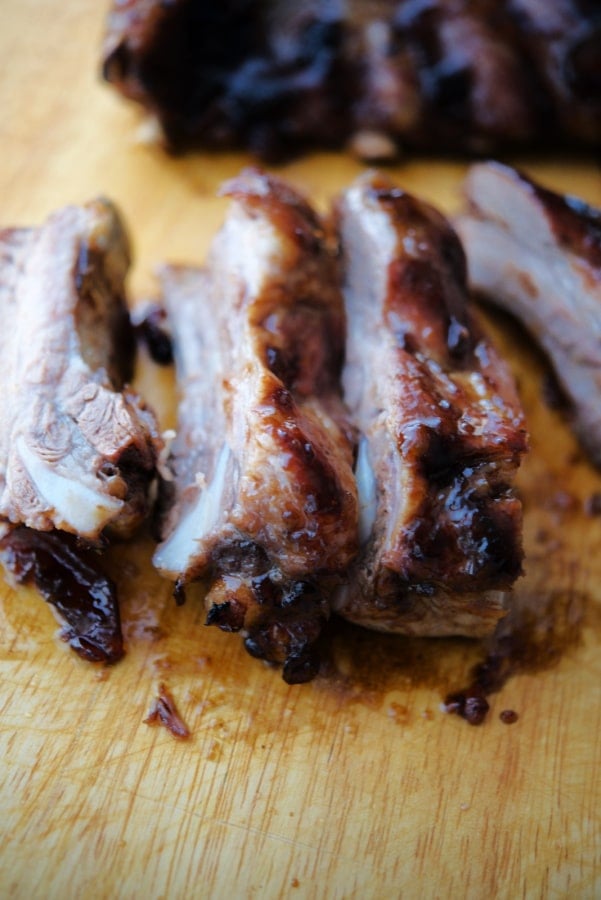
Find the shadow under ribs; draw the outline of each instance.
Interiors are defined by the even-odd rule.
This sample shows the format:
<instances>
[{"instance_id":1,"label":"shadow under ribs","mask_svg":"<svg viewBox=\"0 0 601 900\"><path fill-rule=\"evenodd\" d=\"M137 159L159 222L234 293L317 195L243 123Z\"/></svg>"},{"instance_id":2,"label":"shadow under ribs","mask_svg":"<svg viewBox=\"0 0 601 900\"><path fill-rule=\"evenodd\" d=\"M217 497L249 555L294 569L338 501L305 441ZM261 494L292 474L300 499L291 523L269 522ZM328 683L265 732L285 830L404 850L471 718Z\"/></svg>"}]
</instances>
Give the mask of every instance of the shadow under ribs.
<instances>
[{"instance_id":1,"label":"shadow under ribs","mask_svg":"<svg viewBox=\"0 0 601 900\"><path fill-rule=\"evenodd\" d=\"M523 415L510 374L490 343L482 336L468 309L464 253L455 233L438 211L408 195L380 176L366 175L355 182L338 201L337 218L343 258L347 320L347 356L343 377L346 402L361 436L356 469L359 496L361 554L352 569L348 584L339 591L335 608L343 616L368 627L419 635L480 635L490 631L503 613L504 592L521 572L521 507L511 484L526 444Z\"/></svg>"},{"instance_id":2,"label":"shadow under ribs","mask_svg":"<svg viewBox=\"0 0 601 900\"><path fill-rule=\"evenodd\" d=\"M469 208L456 222L466 249L470 281L475 289L520 320L545 351L554 368L558 380L572 404L575 430L596 464L601 466L601 212L572 197L563 197L539 186L517 171L498 163L484 163L471 167L464 186Z\"/></svg>"},{"instance_id":3,"label":"shadow under ribs","mask_svg":"<svg viewBox=\"0 0 601 900\"><path fill-rule=\"evenodd\" d=\"M353 443L340 400L339 377L343 354L344 320L335 259L327 245L319 219L300 196L278 180L251 169L225 186L224 192L234 199L224 225L214 241L206 270L166 267L161 276L172 329L181 394L178 433L170 458L174 476L161 526L162 539L154 558L155 566L181 588L185 583L208 576L207 622L229 631L243 631L250 654L283 665L283 677L289 682L307 681L318 669L313 646L329 613L330 590L348 566L357 549L357 499L352 469Z\"/></svg>"},{"instance_id":4,"label":"shadow under ribs","mask_svg":"<svg viewBox=\"0 0 601 900\"><path fill-rule=\"evenodd\" d=\"M0 232L0 307L4 316L0 340L3 427L0 431L0 559L18 581L34 581L67 629L66 635L74 649L87 658L115 661L123 652L115 586L98 570L94 554L81 550L81 543L99 546L106 536L128 537L148 513L148 491L154 476L160 441L153 416L125 383L131 376L135 347L124 294L124 281L129 262L129 244L117 212L109 202L99 199L81 207L66 207L53 214L41 228L9 229Z\"/></svg>"}]
</instances>

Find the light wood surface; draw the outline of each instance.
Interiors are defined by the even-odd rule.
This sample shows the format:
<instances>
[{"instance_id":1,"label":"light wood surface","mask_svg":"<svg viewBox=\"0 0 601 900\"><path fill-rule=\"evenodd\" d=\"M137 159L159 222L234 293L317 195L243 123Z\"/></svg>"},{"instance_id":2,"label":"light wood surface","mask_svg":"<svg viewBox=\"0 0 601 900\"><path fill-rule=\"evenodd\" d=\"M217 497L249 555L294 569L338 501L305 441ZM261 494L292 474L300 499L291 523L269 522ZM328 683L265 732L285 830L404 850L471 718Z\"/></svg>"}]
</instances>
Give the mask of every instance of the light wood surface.
<instances>
[{"instance_id":1,"label":"light wood surface","mask_svg":"<svg viewBox=\"0 0 601 900\"><path fill-rule=\"evenodd\" d=\"M192 597L183 609L174 608L168 585L151 572L149 539L112 552L107 565L120 581L128 654L120 665L104 671L78 660L58 639L52 614L31 590L13 591L0 581L0 896L22 898L176 898L597 897L601 895L600 785L601 743L601 519L583 512L585 498L601 489L601 476L583 461L562 419L540 401L544 369L534 350L511 329L495 326L495 333L517 371L528 413L533 448L520 480L526 501L527 573L517 586L517 600L540 608L539 645L548 645L548 661L511 679L493 699L489 720L478 729L439 711L446 690L461 687L482 649L471 641L413 641L335 630L328 672L311 685L287 687L276 673L246 655L238 638L204 627L200 603ZM131 280L132 296L140 300L154 291L152 267L163 259L200 262L225 206L214 196L217 184L249 161L241 154L168 160L160 151L134 142L138 114L98 83L96 75L104 2L22 0L3 7L0 30L0 190L2 225L37 223L55 207L105 193L119 202L134 238L136 260ZM321 205L360 170L359 165L342 155L316 155L286 166L283 172ZM398 182L450 211L457 207L463 164L420 161L396 167ZM601 203L600 172L590 160L526 161L525 166L548 184ZM166 730L142 723L161 680L167 683L194 735L188 743L177 743ZM138 384L169 426L173 424L173 382L142 359ZM507 707L520 713L516 725L502 725L498 714Z\"/></svg>"}]
</instances>

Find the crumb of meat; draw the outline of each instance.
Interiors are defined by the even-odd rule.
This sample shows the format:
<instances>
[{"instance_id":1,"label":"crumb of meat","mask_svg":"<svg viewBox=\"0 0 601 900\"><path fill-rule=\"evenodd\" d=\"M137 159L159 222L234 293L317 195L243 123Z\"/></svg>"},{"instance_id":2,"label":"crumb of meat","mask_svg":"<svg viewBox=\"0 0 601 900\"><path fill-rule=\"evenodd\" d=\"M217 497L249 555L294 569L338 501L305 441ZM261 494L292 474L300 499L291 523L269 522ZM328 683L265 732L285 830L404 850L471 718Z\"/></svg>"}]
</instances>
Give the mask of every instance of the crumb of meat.
<instances>
[{"instance_id":1,"label":"crumb of meat","mask_svg":"<svg viewBox=\"0 0 601 900\"><path fill-rule=\"evenodd\" d=\"M164 683L160 683L158 691L158 695L155 699L151 707L147 716L144 720L144 724L151 725L161 725L167 729L176 739L185 740L189 738L191 734L189 729L181 717L174 700Z\"/></svg>"},{"instance_id":2,"label":"crumb of meat","mask_svg":"<svg viewBox=\"0 0 601 900\"><path fill-rule=\"evenodd\" d=\"M483 694L479 692L473 687L471 691L459 692L448 695L442 707L442 711L449 713L453 713L458 715L472 725L479 725L483 723L489 710L489 705Z\"/></svg>"}]
</instances>

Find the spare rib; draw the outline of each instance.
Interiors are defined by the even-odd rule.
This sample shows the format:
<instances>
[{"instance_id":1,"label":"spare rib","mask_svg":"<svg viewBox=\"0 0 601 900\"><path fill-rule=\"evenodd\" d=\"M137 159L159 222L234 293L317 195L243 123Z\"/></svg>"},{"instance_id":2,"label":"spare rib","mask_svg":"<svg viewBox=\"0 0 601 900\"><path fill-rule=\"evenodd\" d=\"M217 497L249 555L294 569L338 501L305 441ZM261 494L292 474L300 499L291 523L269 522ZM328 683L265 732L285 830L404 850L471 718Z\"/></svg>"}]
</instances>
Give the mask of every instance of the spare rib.
<instances>
[{"instance_id":1,"label":"spare rib","mask_svg":"<svg viewBox=\"0 0 601 900\"><path fill-rule=\"evenodd\" d=\"M470 281L475 289L519 319L544 349L566 394L573 406L575 427L583 443L596 463L601 466L601 213L574 198L561 196L537 185L521 173L498 163L482 163L471 167L464 185L469 208L456 222L466 249Z\"/></svg>"},{"instance_id":2,"label":"spare rib","mask_svg":"<svg viewBox=\"0 0 601 900\"><path fill-rule=\"evenodd\" d=\"M67 207L55 213L39 228L0 231L0 306L4 317L0 338L3 427L0 431L0 553L5 564L20 579L35 569L36 549L53 554L54 563L45 567L48 582L59 577L61 532L67 532L90 544L100 545L106 535L129 536L149 512L149 494L160 444L154 417L125 382L131 376L135 346L124 295L124 279L129 263L128 241L116 209L106 200L96 200L82 207ZM120 643L118 614L105 599L98 601L113 620L114 642ZM76 576L94 592L90 566L87 573ZM24 548L30 539L29 563L24 566ZM49 532L44 540L36 540L34 532ZM108 648L106 656L114 659L116 652Z\"/></svg>"},{"instance_id":3,"label":"spare rib","mask_svg":"<svg viewBox=\"0 0 601 900\"><path fill-rule=\"evenodd\" d=\"M305 0L223 0L218 4L196 0L113 0L104 47L104 77L126 96L143 105L156 120L169 148L244 146L265 159L298 152L310 146L342 146L348 143L358 154L372 159L393 156L399 146L443 152L480 152L501 146L601 145L601 10L594 0Z\"/></svg>"},{"instance_id":4,"label":"spare rib","mask_svg":"<svg viewBox=\"0 0 601 900\"><path fill-rule=\"evenodd\" d=\"M314 676L317 663L313 647L329 611L329 594L357 550L357 499L352 469L353 440L341 403L339 381L344 339L344 312L337 279L337 261L326 240L320 220L300 196L279 180L250 169L224 188L233 201L223 228L214 240L206 270L166 267L161 277L172 331L181 393L177 438L172 449L173 483L167 485L161 542L154 557L156 568L181 586L198 578L208 577L207 623L246 634L246 647L253 655L283 665L283 677L289 682L305 681Z\"/></svg>"},{"instance_id":5,"label":"spare rib","mask_svg":"<svg viewBox=\"0 0 601 900\"><path fill-rule=\"evenodd\" d=\"M339 199L337 217L344 268L344 292L348 324L344 381L345 399L360 437L356 471L360 508L360 554L350 572L348 583L339 591L335 608L342 616L367 627L417 635L481 635L491 630L504 611L505 594L521 571L521 506L511 486L526 443L523 415L510 374L489 341L483 336L469 309L464 254L455 232L439 213L375 174L358 179Z\"/></svg>"}]
</instances>

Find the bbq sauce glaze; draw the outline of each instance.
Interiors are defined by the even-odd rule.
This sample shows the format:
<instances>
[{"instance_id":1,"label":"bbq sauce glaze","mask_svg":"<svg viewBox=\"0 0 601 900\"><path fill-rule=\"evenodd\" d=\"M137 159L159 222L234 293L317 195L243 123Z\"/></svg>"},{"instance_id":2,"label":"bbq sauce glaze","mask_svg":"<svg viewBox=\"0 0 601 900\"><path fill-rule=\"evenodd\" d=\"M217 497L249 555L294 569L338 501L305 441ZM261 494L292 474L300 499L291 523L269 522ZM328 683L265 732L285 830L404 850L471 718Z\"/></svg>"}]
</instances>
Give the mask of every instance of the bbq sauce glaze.
<instances>
[{"instance_id":1,"label":"bbq sauce glaze","mask_svg":"<svg viewBox=\"0 0 601 900\"><path fill-rule=\"evenodd\" d=\"M20 584L33 584L51 606L64 626L61 636L81 658L94 662L116 663L123 656L124 650L116 586L99 568L96 555L92 550L83 548L74 536L61 532L40 532L19 526L0 541L0 552L3 563Z\"/></svg>"}]
</instances>

